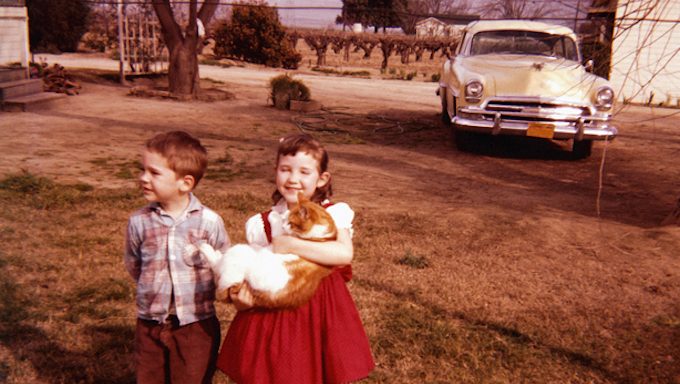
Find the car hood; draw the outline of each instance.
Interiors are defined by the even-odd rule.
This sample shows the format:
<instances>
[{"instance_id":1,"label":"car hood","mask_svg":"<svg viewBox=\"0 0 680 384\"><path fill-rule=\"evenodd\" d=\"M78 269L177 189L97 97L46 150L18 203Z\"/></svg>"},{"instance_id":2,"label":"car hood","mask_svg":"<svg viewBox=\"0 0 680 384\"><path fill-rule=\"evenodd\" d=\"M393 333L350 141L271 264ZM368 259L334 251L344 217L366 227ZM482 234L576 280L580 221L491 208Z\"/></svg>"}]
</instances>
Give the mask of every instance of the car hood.
<instances>
[{"instance_id":1,"label":"car hood","mask_svg":"<svg viewBox=\"0 0 680 384\"><path fill-rule=\"evenodd\" d=\"M521 96L565 99L582 102L588 100L592 90L599 82L595 76L585 71L579 63L569 60L538 56L500 55L484 55L465 58L463 64L468 74L467 80L471 80L476 77L483 81L486 95L501 96Z\"/></svg>"}]
</instances>

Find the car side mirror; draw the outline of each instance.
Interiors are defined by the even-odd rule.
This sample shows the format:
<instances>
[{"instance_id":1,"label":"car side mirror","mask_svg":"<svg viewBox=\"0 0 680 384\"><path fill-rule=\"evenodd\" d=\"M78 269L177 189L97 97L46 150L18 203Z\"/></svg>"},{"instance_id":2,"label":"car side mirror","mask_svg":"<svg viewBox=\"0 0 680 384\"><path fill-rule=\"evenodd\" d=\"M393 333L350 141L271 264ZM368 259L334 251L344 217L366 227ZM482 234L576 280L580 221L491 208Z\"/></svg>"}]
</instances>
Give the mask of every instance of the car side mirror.
<instances>
[{"instance_id":1,"label":"car side mirror","mask_svg":"<svg viewBox=\"0 0 680 384\"><path fill-rule=\"evenodd\" d=\"M586 71L588 72L592 72L594 68L594 61L591 59L590 59L586 61L584 65Z\"/></svg>"}]
</instances>

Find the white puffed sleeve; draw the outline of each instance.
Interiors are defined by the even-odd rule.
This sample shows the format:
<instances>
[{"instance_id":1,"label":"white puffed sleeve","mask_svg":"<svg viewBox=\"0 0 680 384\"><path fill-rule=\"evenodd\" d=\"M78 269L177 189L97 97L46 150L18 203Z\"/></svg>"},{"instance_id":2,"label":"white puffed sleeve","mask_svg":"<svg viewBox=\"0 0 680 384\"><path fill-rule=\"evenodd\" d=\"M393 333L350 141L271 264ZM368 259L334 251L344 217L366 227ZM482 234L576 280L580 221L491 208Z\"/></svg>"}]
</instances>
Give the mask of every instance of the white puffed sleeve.
<instances>
[{"instance_id":1,"label":"white puffed sleeve","mask_svg":"<svg viewBox=\"0 0 680 384\"><path fill-rule=\"evenodd\" d=\"M263 247L267 246L268 242L261 214L257 214L249 218L246 223L246 234L247 242L251 245L257 245Z\"/></svg>"},{"instance_id":2,"label":"white puffed sleeve","mask_svg":"<svg viewBox=\"0 0 680 384\"><path fill-rule=\"evenodd\" d=\"M338 229L349 229L351 235L353 235L353 221L355 214L348 204L344 203L336 203L327 208L326 209L333 219Z\"/></svg>"}]
</instances>

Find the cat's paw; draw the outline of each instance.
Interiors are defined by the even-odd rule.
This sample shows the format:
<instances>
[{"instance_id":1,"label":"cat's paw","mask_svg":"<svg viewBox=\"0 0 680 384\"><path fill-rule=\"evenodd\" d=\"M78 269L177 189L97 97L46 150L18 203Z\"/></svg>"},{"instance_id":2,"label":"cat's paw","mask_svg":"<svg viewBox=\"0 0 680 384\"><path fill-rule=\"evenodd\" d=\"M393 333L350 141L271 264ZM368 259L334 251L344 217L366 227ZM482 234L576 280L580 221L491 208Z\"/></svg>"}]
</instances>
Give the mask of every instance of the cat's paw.
<instances>
[{"instance_id":1,"label":"cat's paw","mask_svg":"<svg viewBox=\"0 0 680 384\"><path fill-rule=\"evenodd\" d=\"M207 243L202 243L199 248L200 252L203 256L208 262L212 269L218 264L222 256L220 252L214 249L211 245Z\"/></svg>"}]
</instances>

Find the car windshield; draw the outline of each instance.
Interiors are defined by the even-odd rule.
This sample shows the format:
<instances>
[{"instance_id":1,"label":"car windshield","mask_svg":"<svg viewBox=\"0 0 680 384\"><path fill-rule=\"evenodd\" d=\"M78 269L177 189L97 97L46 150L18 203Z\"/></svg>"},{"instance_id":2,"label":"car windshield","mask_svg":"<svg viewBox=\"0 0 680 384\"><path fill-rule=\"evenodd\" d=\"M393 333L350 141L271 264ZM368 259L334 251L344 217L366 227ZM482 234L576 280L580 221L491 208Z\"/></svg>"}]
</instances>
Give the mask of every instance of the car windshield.
<instances>
[{"instance_id":1,"label":"car windshield","mask_svg":"<svg viewBox=\"0 0 680 384\"><path fill-rule=\"evenodd\" d=\"M578 57L576 45L573 39L568 36L560 35L555 35L547 33L530 31L506 30L491 31L479 32L473 36L470 52L471 55L498 54L544 55L553 57L564 58L569 60L578 61Z\"/></svg>"}]
</instances>

